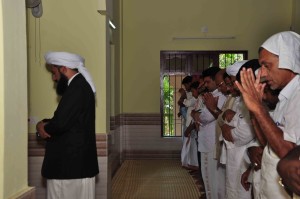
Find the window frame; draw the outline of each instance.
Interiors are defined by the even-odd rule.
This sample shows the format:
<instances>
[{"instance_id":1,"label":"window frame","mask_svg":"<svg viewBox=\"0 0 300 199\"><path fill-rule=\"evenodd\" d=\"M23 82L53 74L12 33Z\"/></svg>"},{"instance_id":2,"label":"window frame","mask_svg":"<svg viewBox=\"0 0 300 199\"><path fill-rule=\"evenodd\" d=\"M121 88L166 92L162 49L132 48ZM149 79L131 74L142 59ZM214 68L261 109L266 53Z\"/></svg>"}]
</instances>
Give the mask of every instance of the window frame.
<instances>
[{"instance_id":1,"label":"window frame","mask_svg":"<svg viewBox=\"0 0 300 199\"><path fill-rule=\"evenodd\" d=\"M166 136L164 132L164 98L163 83L163 79L166 74L171 75L184 75L182 76L197 74L201 74L203 70L204 70L210 66L210 64L205 63L204 56L207 56L208 60L212 60L214 66L219 66L220 62L219 63L219 58L220 54L243 54L243 59L246 60L248 59L248 50L216 50L208 51L210 50L200 51L178 51L180 50L175 51L161 50L160 53L160 103L161 125L161 137L165 138L172 137L176 138L177 137L181 137L183 132L181 132L181 135L176 135L176 132L174 132L175 136ZM176 71L176 65L177 61L176 60L177 56L181 56L181 63L182 65L182 56L188 57L185 64L188 65L183 69L181 65L181 71ZM175 57L175 64L173 72L170 66L170 60L169 62L169 66L166 66L166 61L167 59L171 60L171 57ZM198 63L199 59L199 55L203 55L203 63ZM197 71L193 72L192 68L195 64ZM176 129L176 119L174 119L175 131ZM167 67L169 67L169 71L164 70ZM177 106L177 100L173 103ZM174 117L177 117L177 114L175 112ZM178 90L175 88L174 93ZM227 66L225 62L226 67L231 64L228 64Z\"/></svg>"}]
</instances>

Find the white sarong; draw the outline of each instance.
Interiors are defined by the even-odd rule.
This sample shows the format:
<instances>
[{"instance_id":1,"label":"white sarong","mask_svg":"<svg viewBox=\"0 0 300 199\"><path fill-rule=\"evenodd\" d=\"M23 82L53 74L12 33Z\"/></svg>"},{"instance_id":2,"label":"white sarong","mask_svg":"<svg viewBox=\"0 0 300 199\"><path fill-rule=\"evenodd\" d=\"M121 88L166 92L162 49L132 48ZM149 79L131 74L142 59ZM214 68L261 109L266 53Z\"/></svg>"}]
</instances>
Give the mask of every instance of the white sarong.
<instances>
[{"instance_id":1,"label":"white sarong","mask_svg":"<svg viewBox=\"0 0 300 199\"><path fill-rule=\"evenodd\" d=\"M47 199L95 199L95 177L91 177L93 178L74 179L66 180L48 179L47 182Z\"/></svg>"},{"instance_id":2,"label":"white sarong","mask_svg":"<svg viewBox=\"0 0 300 199\"><path fill-rule=\"evenodd\" d=\"M277 172L277 165L279 161L278 157L272 150L268 145L264 149L263 153L261 169L261 178L259 198L264 199L276 199L285 199L290 198L290 197L284 189L279 183L279 178L280 178Z\"/></svg>"}]
</instances>

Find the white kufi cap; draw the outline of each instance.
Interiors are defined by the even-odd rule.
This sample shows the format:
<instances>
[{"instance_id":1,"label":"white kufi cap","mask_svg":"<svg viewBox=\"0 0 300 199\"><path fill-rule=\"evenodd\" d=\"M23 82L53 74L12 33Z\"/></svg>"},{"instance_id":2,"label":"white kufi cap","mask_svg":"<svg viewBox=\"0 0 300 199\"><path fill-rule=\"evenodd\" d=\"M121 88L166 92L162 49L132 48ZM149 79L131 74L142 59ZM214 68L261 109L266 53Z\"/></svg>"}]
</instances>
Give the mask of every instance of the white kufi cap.
<instances>
[{"instance_id":1,"label":"white kufi cap","mask_svg":"<svg viewBox=\"0 0 300 199\"><path fill-rule=\"evenodd\" d=\"M238 72L242 66L243 65L249 60L241 60L243 61L238 61L231 65L227 67L226 68L226 73L231 76L236 76Z\"/></svg>"}]
</instances>

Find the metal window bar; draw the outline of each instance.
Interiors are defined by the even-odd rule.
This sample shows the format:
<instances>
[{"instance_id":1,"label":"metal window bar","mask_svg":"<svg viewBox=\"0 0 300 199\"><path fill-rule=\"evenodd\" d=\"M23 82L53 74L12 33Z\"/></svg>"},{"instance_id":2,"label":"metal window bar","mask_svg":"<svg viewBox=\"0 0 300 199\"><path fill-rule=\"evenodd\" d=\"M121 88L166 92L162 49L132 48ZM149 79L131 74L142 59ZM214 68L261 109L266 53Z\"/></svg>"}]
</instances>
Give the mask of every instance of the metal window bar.
<instances>
[{"instance_id":1,"label":"metal window bar","mask_svg":"<svg viewBox=\"0 0 300 199\"><path fill-rule=\"evenodd\" d=\"M161 51L161 97L162 133L161 131L163 137L178 137L182 136L182 123L181 119L176 116L179 111L179 107L177 104L179 97L178 89L182 87L181 83L183 78L188 75L201 74L203 70L209 67L210 63L212 62L216 65L221 66L221 62L227 66L238 60L247 59L247 51L174 51ZM168 89L170 89L165 92L164 83L166 77L168 81ZM220 60L222 56L224 60ZM227 55L229 59L226 59Z\"/></svg>"},{"instance_id":2,"label":"metal window bar","mask_svg":"<svg viewBox=\"0 0 300 199\"><path fill-rule=\"evenodd\" d=\"M169 115L168 120L168 130L169 134L168 134L170 137L172 129L170 127L171 120L170 117L170 88L171 90L170 85L170 77L168 77L169 91L167 94L168 94L168 99L167 97L168 101L168 108L169 106L168 113L168 117ZM170 72L171 63L169 60L169 70ZM176 54L175 56L175 61L176 59ZM176 62L175 63L176 65Z\"/></svg>"}]
</instances>

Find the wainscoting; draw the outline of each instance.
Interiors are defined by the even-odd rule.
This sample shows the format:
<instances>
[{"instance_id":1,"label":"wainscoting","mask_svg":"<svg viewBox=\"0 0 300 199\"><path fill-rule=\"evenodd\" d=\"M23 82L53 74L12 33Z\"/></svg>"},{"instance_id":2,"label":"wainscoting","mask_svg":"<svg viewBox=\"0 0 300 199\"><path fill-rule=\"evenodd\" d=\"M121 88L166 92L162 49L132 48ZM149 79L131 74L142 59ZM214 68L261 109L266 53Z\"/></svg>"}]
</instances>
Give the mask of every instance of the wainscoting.
<instances>
[{"instance_id":1,"label":"wainscoting","mask_svg":"<svg viewBox=\"0 0 300 199\"><path fill-rule=\"evenodd\" d=\"M36 191L34 187L29 187L23 190L18 193L17 193L13 196L10 197L10 199L38 199L36 198L36 194L35 190Z\"/></svg>"},{"instance_id":2,"label":"wainscoting","mask_svg":"<svg viewBox=\"0 0 300 199\"><path fill-rule=\"evenodd\" d=\"M110 118L110 130L109 134L103 134L97 133L96 136L98 159L100 172L96 179L96 198L111 198L111 181L113 176L124 160L129 159L179 159L182 143L181 138L165 138L161 137L161 121L160 114L154 114L123 114L116 116ZM44 155L44 140L38 140L34 134L29 134L28 155L28 168L29 186L34 187L36 192L36 198L41 199L46 199L46 187L45 180L41 176L41 167Z\"/></svg>"},{"instance_id":3,"label":"wainscoting","mask_svg":"<svg viewBox=\"0 0 300 199\"><path fill-rule=\"evenodd\" d=\"M123 114L122 117L123 120L122 127L121 139L123 147L124 153L124 159L179 159L182 143L181 137L171 138L165 138L161 136L161 118L160 114Z\"/></svg>"},{"instance_id":4,"label":"wainscoting","mask_svg":"<svg viewBox=\"0 0 300 199\"><path fill-rule=\"evenodd\" d=\"M28 174L29 182L29 186L35 187L36 193L36 198L41 199L46 199L46 183L45 179L41 175L41 168L44 156L44 144L45 144L43 140L36 139L36 136L32 134L29 135L28 153L29 157L28 158L29 169ZM97 147L98 161L100 173L96 178L96 198L110 198L111 190L111 167L108 167L108 156L107 143L109 143L110 136L106 134L97 134L96 137Z\"/></svg>"}]
</instances>

